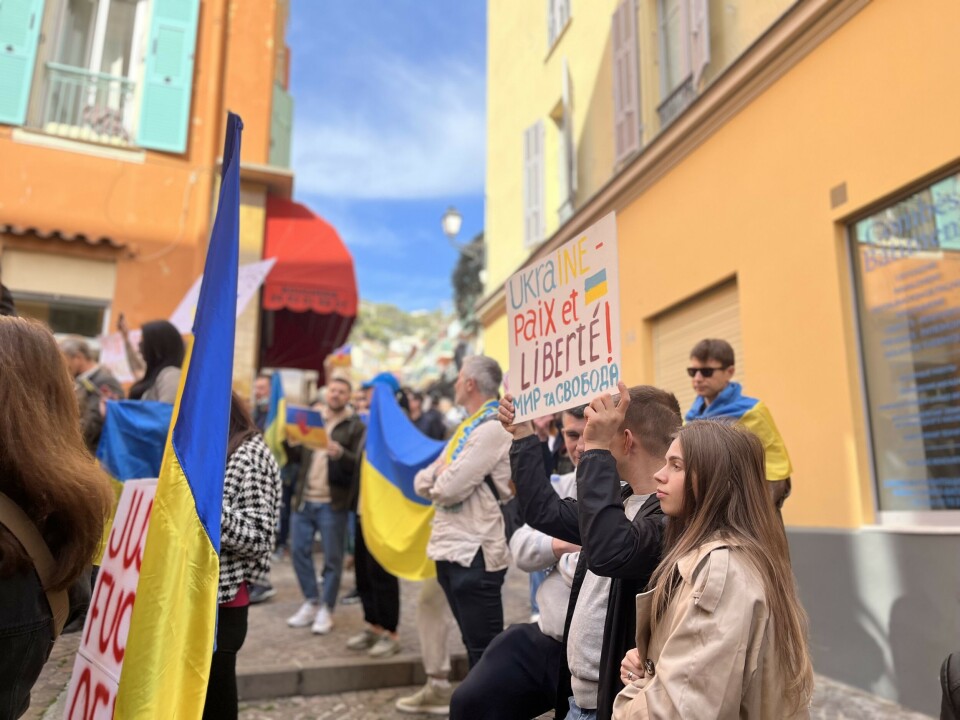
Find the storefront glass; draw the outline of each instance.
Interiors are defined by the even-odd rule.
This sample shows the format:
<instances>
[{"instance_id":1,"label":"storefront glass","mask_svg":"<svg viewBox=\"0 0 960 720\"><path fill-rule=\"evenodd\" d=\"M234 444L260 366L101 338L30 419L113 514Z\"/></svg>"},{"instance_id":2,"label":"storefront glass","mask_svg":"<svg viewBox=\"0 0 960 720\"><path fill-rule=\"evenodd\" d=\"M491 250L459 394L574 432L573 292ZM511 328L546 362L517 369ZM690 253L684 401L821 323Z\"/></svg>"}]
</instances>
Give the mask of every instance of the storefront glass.
<instances>
[{"instance_id":1,"label":"storefront glass","mask_svg":"<svg viewBox=\"0 0 960 720\"><path fill-rule=\"evenodd\" d=\"M856 277L860 329L879 511L884 512L960 511L960 175L952 175L850 226Z\"/></svg>"}]
</instances>

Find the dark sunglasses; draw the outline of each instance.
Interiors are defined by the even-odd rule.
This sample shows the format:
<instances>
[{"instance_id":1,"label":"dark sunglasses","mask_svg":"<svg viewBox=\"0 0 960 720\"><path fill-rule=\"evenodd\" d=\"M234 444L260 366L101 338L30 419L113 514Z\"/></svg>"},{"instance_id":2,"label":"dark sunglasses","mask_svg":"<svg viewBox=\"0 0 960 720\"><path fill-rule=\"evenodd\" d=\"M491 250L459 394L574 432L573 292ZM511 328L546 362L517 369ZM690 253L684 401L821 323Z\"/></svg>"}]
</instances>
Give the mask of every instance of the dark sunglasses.
<instances>
[{"instance_id":1,"label":"dark sunglasses","mask_svg":"<svg viewBox=\"0 0 960 720\"><path fill-rule=\"evenodd\" d=\"M712 377L715 371L719 371L727 369L730 366L724 366L717 368L711 367L691 368L687 368L686 371L689 377L694 378L698 372L705 378L709 378Z\"/></svg>"}]
</instances>

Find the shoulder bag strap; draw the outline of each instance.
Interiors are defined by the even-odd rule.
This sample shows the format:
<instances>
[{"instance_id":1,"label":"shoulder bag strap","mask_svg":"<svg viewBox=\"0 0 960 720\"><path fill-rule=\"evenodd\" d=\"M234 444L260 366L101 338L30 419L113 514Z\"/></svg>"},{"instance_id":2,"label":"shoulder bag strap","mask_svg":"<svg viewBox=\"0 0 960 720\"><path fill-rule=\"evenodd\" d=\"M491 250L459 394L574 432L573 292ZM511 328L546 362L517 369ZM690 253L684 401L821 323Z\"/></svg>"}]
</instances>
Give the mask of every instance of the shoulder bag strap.
<instances>
[{"instance_id":1,"label":"shoulder bag strap","mask_svg":"<svg viewBox=\"0 0 960 720\"><path fill-rule=\"evenodd\" d=\"M55 568L55 560L37 528L19 506L5 494L0 491L0 524L4 525L21 544L31 559L47 597L53 617L53 639L58 637L67 618L69 607L68 593L64 590L54 591L46 589Z\"/></svg>"}]
</instances>

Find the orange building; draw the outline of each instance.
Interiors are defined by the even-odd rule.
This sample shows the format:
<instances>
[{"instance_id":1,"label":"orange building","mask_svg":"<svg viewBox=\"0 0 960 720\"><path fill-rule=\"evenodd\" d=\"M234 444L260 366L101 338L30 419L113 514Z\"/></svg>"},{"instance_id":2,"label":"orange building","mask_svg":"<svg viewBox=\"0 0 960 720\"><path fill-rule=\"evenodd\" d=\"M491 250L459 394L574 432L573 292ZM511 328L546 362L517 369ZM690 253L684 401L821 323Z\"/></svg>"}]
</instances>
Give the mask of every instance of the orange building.
<instances>
[{"instance_id":1,"label":"orange building","mask_svg":"<svg viewBox=\"0 0 960 720\"><path fill-rule=\"evenodd\" d=\"M293 103L287 91L289 52L284 40L289 0L4 0L0 10L0 100L0 278L13 292L20 314L40 318L58 332L94 337L113 329L118 313L125 313L130 326L169 316L201 271L214 212L226 110L237 112L244 121L242 152L241 264L263 259L268 196L289 199L293 184L290 160ZM238 387L246 389L261 358L260 303L252 302L238 322L235 375Z\"/></svg>"}]
</instances>

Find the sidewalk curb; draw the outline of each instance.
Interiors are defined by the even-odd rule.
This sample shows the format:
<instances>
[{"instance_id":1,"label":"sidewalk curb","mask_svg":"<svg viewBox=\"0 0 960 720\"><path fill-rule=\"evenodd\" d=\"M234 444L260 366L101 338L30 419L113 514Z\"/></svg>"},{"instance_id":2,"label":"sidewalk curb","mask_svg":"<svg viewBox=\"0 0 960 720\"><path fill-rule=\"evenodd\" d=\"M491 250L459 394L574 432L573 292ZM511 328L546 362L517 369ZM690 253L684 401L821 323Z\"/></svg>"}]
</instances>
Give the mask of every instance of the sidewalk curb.
<instances>
[{"instance_id":1,"label":"sidewalk curb","mask_svg":"<svg viewBox=\"0 0 960 720\"><path fill-rule=\"evenodd\" d=\"M378 661L365 657L321 661L309 666L283 666L238 674L238 694L241 701L259 700L295 696L323 695L398 687L408 687L425 684L426 678L421 657L414 654L401 654L392 658ZM467 673L467 658L463 655L455 655L452 659L451 680L461 680Z\"/></svg>"}]
</instances>

